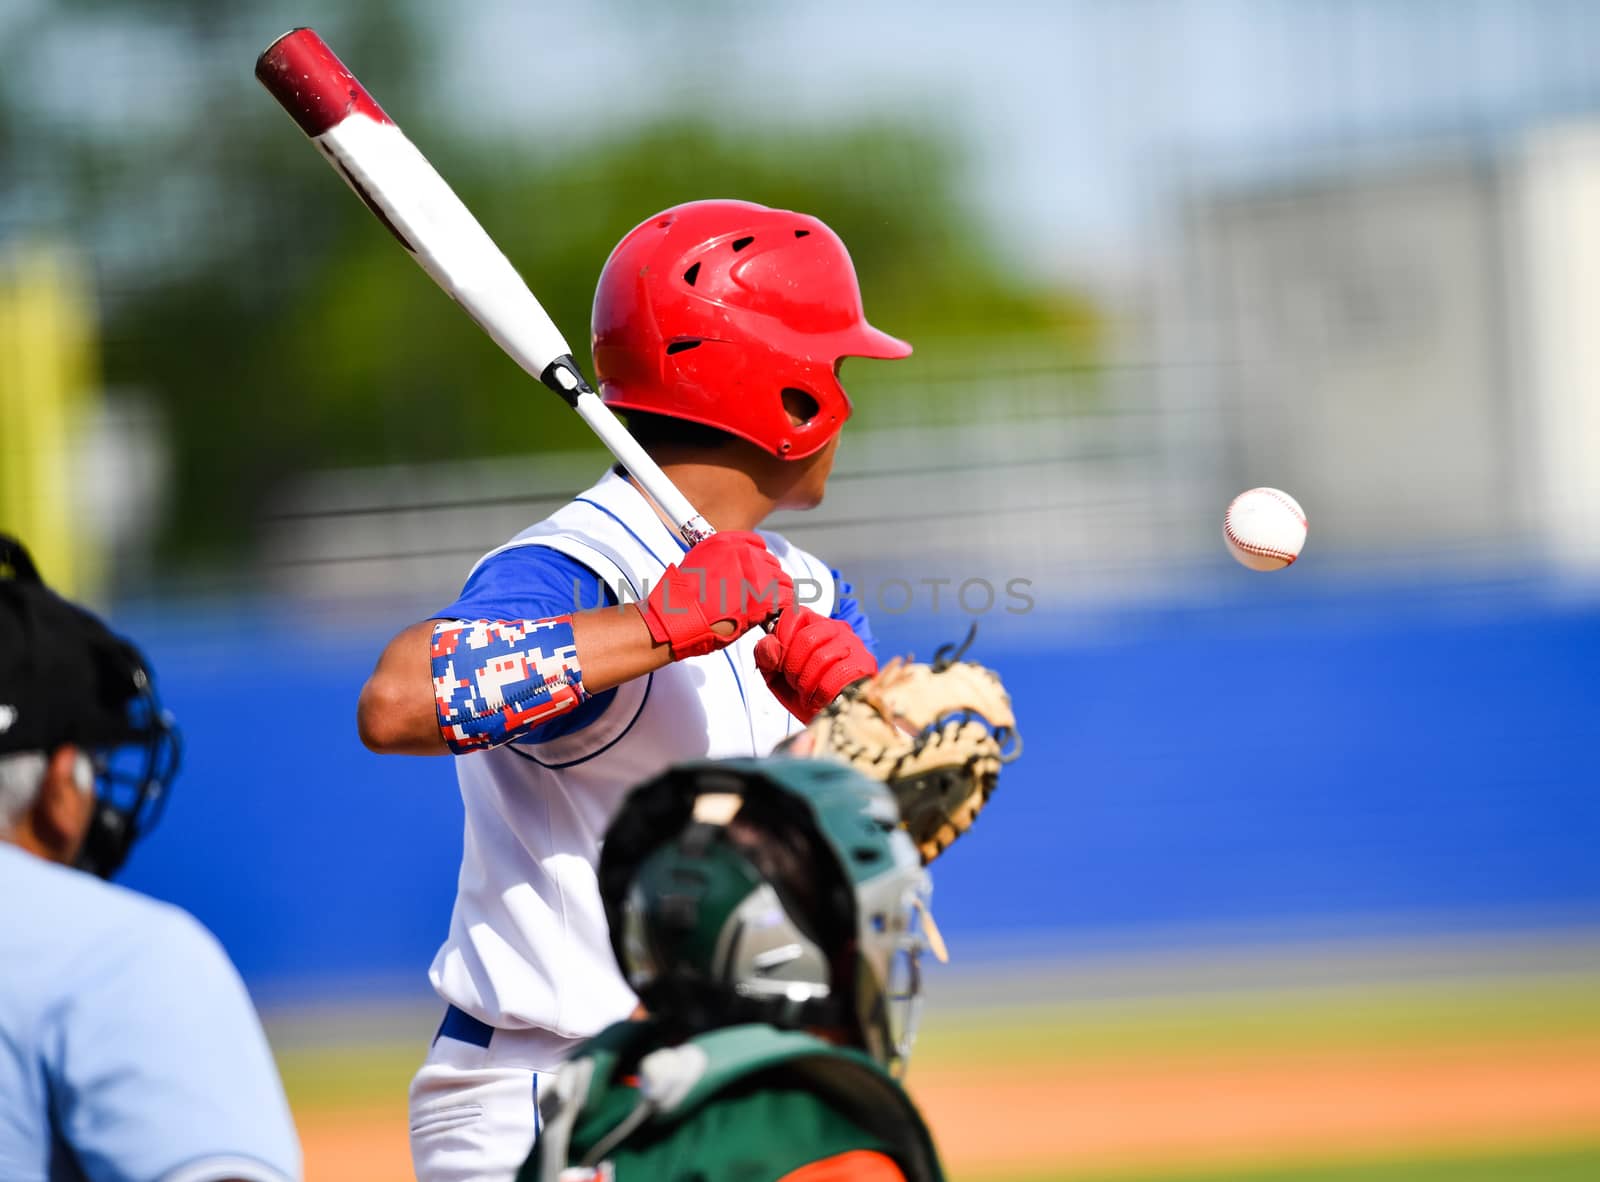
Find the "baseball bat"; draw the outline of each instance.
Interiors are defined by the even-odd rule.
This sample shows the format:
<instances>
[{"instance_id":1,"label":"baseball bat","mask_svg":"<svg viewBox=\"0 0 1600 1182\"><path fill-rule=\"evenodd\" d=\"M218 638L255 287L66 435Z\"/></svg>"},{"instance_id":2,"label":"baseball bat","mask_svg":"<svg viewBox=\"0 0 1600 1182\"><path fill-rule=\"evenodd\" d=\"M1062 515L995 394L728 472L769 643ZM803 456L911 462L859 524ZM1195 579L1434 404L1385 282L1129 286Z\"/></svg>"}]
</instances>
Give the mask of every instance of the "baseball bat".
<instances>
[{"instance_id":1,"label":"baseball bat","mask_svg":"<svg viewBox=\"0 0 1600 1182\"><path fill-rule=\"evenodd\" d=\"M457 195L313 29L297 28L276 39L258 58L254 74L341 176L416 261L518 365L558 394L583 420L642 487L690 546L715 532L635 440L585 380L564 337L518 273Z\"/></svg>"}]
</instances>

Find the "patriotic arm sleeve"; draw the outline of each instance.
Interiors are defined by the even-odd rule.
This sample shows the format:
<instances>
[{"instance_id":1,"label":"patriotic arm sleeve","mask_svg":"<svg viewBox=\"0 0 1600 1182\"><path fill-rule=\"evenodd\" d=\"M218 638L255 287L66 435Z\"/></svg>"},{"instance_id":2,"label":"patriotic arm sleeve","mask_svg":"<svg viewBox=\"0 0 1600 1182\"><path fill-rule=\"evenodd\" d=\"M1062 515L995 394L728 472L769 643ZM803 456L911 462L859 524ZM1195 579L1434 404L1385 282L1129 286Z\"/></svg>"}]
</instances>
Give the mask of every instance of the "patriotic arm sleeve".
<instances>
[{"instance_id":1,"label":"patriotic arm sleeve","mask_svg":"<svg viewBox=\"0 0 1600 1182\"><path fill-rule=\"evenodd\" d=\"M440 732L452 752L462 754L494 747L526 735L544 722L573 709L590 697L584 688L569 615L534 621L441 620L434 629L431 647L433 685Z\"/></svg>"}]
</instances>

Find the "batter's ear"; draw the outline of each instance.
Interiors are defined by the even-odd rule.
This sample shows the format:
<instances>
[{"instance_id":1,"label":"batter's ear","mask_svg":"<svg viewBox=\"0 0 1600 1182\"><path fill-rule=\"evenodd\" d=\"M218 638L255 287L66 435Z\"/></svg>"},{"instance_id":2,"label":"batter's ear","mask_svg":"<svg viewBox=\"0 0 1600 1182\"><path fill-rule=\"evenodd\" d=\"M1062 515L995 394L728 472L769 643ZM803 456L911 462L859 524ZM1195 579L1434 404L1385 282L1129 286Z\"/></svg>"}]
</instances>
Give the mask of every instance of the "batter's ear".
<instances>
[{"instance_id":1,"label":"batter's ear","mask_svg":"<svg viewBox=\"0 0 1600 1182\"><path fill-rule=\"evenodd\" d=\"M85 754L74 745L66 744L52 752L31 815L34 837L48 860L67 865L74 863L80 851L93 815L95 797L92 765Z\"/></svg>"}]
</instances>

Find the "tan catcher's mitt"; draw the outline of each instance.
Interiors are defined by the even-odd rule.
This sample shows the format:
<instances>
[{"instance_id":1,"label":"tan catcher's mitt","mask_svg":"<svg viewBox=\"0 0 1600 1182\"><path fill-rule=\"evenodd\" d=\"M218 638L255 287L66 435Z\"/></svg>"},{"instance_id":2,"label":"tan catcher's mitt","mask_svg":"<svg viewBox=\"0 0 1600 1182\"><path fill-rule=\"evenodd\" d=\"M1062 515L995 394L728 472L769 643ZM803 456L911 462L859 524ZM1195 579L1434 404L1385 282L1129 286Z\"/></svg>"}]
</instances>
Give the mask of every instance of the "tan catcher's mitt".
<instances>
[{"instance_id":1,"label":"tan catcher's mitt","mask_svg":"<svg viewBox=\"0 0 1600 1182\"><path fill-rule=\"evenodd\" d=\"M938 649L932 665L893 658L875 677L852 684L801 733L783 745L790 754L835 758L888 785L896 796L904 823L926 865L969 829L996 787L1001 766L1020 755L1021 744L1008 694L997 673L987 667L960 659L974 636L970 631L965 642Z\"/></svg>"}]
</instances>

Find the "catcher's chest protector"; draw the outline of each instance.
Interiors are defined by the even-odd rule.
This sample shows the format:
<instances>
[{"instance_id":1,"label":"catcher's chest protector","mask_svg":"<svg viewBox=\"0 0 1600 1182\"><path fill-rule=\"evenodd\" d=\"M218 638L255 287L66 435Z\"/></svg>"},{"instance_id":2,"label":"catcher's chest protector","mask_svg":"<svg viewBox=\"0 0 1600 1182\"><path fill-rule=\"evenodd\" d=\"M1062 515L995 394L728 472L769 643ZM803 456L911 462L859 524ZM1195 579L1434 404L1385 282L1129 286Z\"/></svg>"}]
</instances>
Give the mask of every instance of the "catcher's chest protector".
<instances>
[{"instance_id":1,"label":"catcher's chest protector","mask_svg":"<svg viewBox=\"0 0 1600 1182\"><path fill-rule=\"evenodd\" d=\"M804 1165L850 1151L871 1150L892 1158L910 1182L943 1182L937 1156L924 1122L901 1087L864 1054L831 1046L807 1034L758 1025L730 1027L640 1055L654 1040L650 1024L633 1022L612 1027L579 1050L541 1101L543 1132L518 1182L669 1182L673 1179L781 1178ZM638 1060L637 1073L618 1076L618 1063Z\"/></svg>"}]
</instances>

